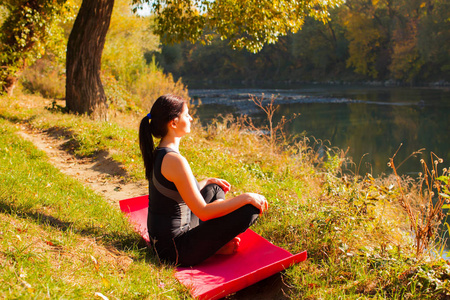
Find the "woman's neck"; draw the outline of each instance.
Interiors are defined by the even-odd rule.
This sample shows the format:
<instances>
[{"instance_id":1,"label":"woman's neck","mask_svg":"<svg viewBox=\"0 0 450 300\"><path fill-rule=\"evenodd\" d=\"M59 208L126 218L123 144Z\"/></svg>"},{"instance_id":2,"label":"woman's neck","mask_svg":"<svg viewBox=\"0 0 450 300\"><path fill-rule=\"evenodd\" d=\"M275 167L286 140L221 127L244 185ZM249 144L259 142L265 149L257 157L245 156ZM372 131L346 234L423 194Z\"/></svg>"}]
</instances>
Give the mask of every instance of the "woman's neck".
<instances>
[{"instance_id":1,"label":"woman's neck","mask_svg":"<svg viewBox=\"0 0 450 300\"><path fill-rule=\"evenodd\" d=\"M159 147L167 147L179 152L179 146L181 138L177 137L173 138L167 136L160 140Z\"/></svg>"}]
</instances>

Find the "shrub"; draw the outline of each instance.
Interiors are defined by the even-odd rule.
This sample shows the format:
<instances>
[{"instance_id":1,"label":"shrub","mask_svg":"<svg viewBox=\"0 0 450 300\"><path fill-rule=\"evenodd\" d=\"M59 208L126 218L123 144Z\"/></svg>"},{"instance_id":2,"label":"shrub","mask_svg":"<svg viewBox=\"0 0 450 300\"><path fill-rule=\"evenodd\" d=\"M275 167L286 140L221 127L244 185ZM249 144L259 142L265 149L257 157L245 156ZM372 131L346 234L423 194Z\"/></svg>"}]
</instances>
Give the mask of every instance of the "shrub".
<instances>
[{"instance_id":1,"label":"shrub","mask_svg":"<svg viewBox=\"0 0 450 300\"><path fill-rule=\"evenodd\" d=\"M65 81L64 66L56 61L51 57L48 56L38 60L38 61L24 71L21 78L21 83L25 91L34 94L39 94L48 99L60 99L65 97Z\"/></svg>"},{"instance_id":2,"label":"shrub","mask_svg":"<svg viewBox=\"0 0 450 300\"><path fill-rule=\"evenodd\" d=\"M177 95L187 100L190 100L187 88L182 82L181 79L175 82L171 74L164 74L162 70L157 66L154 59L153 59L152 63L145 69L145 73L143 74L132 84L131 89L133 93L137 95L139 99L136 105L145 110L150 110L151 107L154 101L161 95L169 93Z\"/></svg>"}]
</instances>

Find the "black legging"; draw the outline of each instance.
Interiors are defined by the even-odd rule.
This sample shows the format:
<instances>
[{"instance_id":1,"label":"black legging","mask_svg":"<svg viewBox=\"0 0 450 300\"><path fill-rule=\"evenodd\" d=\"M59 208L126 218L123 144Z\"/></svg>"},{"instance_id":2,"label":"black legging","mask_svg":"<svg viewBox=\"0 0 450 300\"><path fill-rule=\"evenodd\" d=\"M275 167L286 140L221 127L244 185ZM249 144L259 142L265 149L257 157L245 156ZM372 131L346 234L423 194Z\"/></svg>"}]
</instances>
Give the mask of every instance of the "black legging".
<instances>
[{"instance_id":1,"label":"black legging","mask_svg":"<svg viewBox=\"0 0 450 300\"><path fill-rule=\"evenodd\" d=\"M243 232L255 222L259 215L259 210L252 205L248 204L224 216L203 222L196 216L192 213L191 220L191 229L173 240L167 241L158 241L155 246L159 256L163 259L181 266L193 266L203 261L213 255L221 248L239 234ZM201 193L207 203L213 202L218 199L225 199L225 194L221 187L215 184L211 184L204 187L201 191Z\"/></svg>"}]
</instances>

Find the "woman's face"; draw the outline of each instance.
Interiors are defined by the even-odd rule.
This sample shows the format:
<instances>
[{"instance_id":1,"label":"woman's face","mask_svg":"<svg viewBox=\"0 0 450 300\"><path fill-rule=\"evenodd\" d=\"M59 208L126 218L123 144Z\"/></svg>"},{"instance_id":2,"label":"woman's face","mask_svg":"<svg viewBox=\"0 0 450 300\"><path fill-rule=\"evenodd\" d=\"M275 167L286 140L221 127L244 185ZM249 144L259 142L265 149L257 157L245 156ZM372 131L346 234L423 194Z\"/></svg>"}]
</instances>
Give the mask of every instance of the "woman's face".
<instances>
[{"instance_id":1,"label":"woman's face","mask_svg":"<svg viewBox=\"0 0 450 300\"><path fill-rule=\"evenodd\" d=\"M188 108L186 104L183 105L183 110L179 116L174 120L176 124L176 128L179 133L179 134L184 135L190 132L191 131L190 127L191 127L192 118L189 114L189 112Z\"/></svg>"}]
</instances>

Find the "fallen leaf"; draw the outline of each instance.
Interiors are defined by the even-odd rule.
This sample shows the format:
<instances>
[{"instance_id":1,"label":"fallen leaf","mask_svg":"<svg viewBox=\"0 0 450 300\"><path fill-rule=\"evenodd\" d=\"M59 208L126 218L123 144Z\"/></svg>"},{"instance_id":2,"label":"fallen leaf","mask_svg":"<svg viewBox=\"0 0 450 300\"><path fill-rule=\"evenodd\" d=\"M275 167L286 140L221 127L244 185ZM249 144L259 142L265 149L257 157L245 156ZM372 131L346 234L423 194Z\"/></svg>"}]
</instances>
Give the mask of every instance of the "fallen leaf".
<instances>
[{"instance_id":1,"label":"fallen leaf","mask_svg":"<svg viewBox=\"0 0 450 300\"><path fill-rule=\"evenodd\" d=\"M110 288L110 283L106 278L102 277L102 282L104 286L108 288L109 286Z\"/></svg>"},{"instance_id":2,"label":"fallen leaf","mask_svg":"<svg viewBox=\"0 0 450 300\"><path fill-rule=\"evenodd\" d=\"M99 270L99 266L97 261L91 254L90 256L92 261L93 261L95 269L98 271Z\"/></svg>"},{"instance_id":3,"label":"fallen leaf","mask_svg":"<svg viewBox=\"0 0 450 300\"><path fill-rule=\"evenodd\" d=\"M101 293L97 292L95 292L95 296L97 296L103 299L104 300L110 300L108 298Z\"/></svg>"},{"instance_id":4,"label":"fallen leaf","mask_svg":"<svg viewBox=\"0 0 450 300\"><path fill-rule=\"evenodd\" d=\"M319 287L319 285L314 283L310 283L309 285L308 283L308 287L312 289L315 288Z\"/></svg>"}]
</instances>

